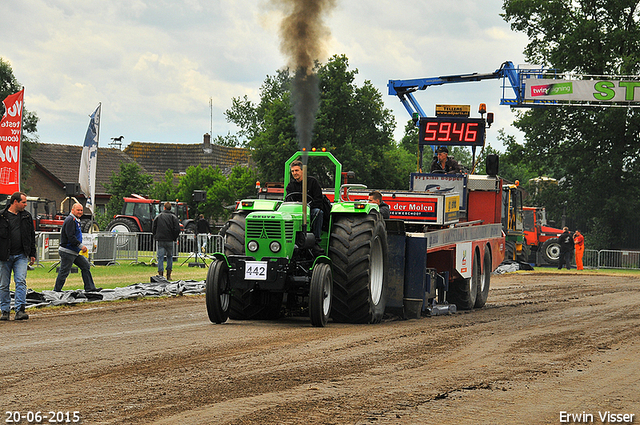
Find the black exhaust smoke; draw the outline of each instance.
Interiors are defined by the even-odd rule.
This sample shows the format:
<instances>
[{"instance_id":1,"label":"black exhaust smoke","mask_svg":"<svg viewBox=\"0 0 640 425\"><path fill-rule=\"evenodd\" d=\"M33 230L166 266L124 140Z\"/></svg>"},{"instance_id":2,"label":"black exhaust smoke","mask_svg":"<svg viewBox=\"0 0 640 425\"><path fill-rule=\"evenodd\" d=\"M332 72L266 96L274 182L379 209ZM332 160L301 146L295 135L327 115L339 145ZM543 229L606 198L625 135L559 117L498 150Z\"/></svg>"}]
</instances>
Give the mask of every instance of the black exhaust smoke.
<instances>
[{"instance_id":1,"label":"black exhaust smoke","mask_svg":"<svg viewBox=\"0 0 640 425\"><path fill-rule=\"evenodd\" d=\"M323 22L323 16L335 6L336 0L271 0L277 5L281 6L285 14L280 30L281 40L281 51L288 57L290 69L295 71L292 88L292 99L299 145L302 151L306 151L310 149L316 114L319 106L319 84L317 76L313 71L315 63L320 60L324 52L324 45L323 40L329 37L330 32ZM303 163L307 164L307 156L303 155Z\"/></svg>"}]
</instances>

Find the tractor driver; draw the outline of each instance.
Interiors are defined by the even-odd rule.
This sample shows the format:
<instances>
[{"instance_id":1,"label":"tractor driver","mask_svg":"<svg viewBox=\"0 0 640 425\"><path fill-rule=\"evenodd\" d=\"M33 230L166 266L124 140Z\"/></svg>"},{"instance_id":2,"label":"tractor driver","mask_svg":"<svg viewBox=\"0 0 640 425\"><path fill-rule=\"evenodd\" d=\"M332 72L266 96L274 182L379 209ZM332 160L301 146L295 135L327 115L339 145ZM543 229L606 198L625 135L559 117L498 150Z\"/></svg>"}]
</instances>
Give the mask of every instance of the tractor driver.
<instances>
[{"instance_id":1,"label":"tractor driver","mask_svg":"<svg viewBox=\"0 0 640 425\"><path fill-rule=\"evenodd\" d=\"M448 148L444 146L440 146L436 151L437 152L437 156L432 163L430 168L431 173L461 173L461 168L459 164L453 159L448 157Z\"/></svg>"},{"instance_id":2,"label":"tractor driver","mask_svg":"<svg viewBox=\"0 0 640 425\"><path fill-rule=\"evenodd\" d=\"M323 222L323 210L322 212L323 197L322 190L317 180L311 176L307 176L307 194L311 201L310 205L311 211L312 230L316 240L316 246L313 251L322 251L319 243L321 239L321 235ZM293 178L286 187L287 200L302 201L302 183L303 173L302 169L303 165L300 160L296 160L291 163L290 170Z\"/></svg>"}]
</instances>

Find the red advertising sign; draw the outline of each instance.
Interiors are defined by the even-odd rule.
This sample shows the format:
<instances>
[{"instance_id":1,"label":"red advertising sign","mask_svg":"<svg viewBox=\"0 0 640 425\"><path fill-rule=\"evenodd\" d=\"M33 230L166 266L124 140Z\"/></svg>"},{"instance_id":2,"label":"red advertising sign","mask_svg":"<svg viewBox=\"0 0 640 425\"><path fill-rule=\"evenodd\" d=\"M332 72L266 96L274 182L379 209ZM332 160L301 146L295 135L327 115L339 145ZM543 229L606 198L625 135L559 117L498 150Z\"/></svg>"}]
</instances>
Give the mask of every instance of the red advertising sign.
<instances>
[{"instance_id":1,"label":"red advertising sign","mask_svg":"<svg viewBox=\"0 0 640 425\"><path fill-rule=\"evenodd\" d=\"M9 96L3 101L5 108L5 112L0 123L0 193L5 194L10 194L20 190L20 158L22 127L22 120L24 89L17 93Z\"/></svg>"}]
</instances>

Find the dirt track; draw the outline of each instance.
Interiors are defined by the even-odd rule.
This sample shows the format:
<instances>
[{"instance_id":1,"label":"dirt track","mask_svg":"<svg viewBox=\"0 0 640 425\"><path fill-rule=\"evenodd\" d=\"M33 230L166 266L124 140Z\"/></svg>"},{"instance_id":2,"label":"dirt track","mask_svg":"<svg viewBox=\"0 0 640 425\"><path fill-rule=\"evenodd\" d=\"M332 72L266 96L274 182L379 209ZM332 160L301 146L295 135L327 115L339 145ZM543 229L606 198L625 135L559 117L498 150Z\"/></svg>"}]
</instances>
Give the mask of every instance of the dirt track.
<instances>
[{"instance_id":1,"label":"dirt track","mask_svg":"<svg viewBox=\"0 0 640 425\"><path fill-rule=\"evenodd\" d=\"M330 324L325 328L311 328L308 318L292 318L274 322L232 322L215 326L208 321L203 295L137 302L118 302L71 308L30 311L31 319L25 322L0 322L1 342L0 355L4 363L0 387L3 424L7 419L6 411L37 412L78 411L83 424L417 424L438 423L461 424L561 424L561 412L593 414L592 423L602 423L598 413L633 414L633 423L640 423L640 280L631 277L590 276L586 274L530 274L492 275L492 287L486 308L472 312L406 321L387 321L377 326Z\"/></svg>"}]
</instances>

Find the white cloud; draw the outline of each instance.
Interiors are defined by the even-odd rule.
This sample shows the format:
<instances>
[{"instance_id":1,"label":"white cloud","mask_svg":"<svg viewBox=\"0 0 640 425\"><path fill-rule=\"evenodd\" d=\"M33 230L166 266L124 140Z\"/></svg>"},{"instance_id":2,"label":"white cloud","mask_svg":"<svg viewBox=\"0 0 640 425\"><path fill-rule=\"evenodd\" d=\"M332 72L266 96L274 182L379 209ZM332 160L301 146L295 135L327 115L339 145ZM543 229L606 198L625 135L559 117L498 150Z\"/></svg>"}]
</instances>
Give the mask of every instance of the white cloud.
<instances>
[{"instance_id":1,"label":"white cloud","mask_svg":"<svg viewBox=\"0 0 640 425\"><path fill-rule=\"evenodd\" d=\"M39 134L41 142L81 144L89 121L88 116L102 102L101 144L106 145L111 137L125 135L125 141L142 140L197 143L210 128L209 97L213 98L213 135L235 130L222 116L234 97L248 96L256 102L263 79L285 65L286 61L279 49L280 12L268 0L111 0L22 0L3 6L3 21L16 24L0 26L0 56L11 63L15 75L26 88L25 106L40 115ZM396 113L399 136L409 116L397 99L387 95L387 80L494 71L505 59L521 64L526 37L512 32L499 15L502 1L456 0L455 4L433 0L383 0L364 2L341 0L324 21L331 31L326 54L346 54L352 67L359 70L358 81L369 80L382 92L386 106ZM485 103L496 113L496 128L508 128L513 118L507 106L498 106L502 91L499 80L434 87L416 95L426 111L431 111L436 103Z\"/></svg>"}]
</instances>

